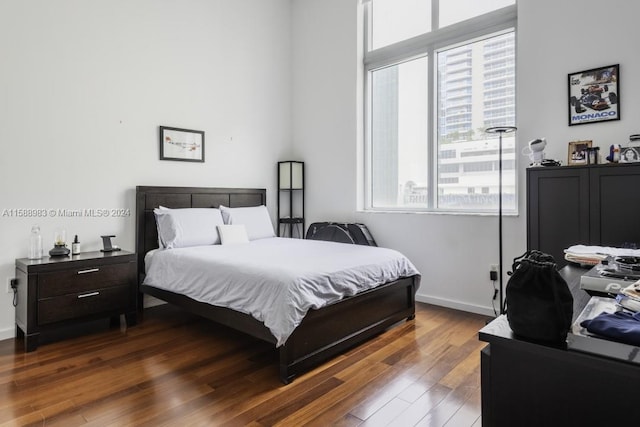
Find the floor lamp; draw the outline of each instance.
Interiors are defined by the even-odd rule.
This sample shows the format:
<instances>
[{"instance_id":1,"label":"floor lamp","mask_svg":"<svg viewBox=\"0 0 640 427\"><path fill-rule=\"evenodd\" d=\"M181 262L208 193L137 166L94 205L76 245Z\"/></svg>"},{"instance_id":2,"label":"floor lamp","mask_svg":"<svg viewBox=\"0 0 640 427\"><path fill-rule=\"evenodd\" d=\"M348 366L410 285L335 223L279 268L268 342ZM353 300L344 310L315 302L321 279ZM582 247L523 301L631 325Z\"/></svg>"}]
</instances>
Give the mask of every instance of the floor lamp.
<instances>
[{"instance_id":1,"label":"floor lamp","mask_svg":"<svg viewBox=\"0 0 640 427\"><path fill-rule=\"evenodd\" d=\"M503 281L503 236L502 238L503 230L502 221L503 217L502 212L502 198L503 190L502 185L503 163L502 164L503 146L502 140L503 138L503 134L513 132L517 130L517 128L512 126L500 126L496 127L490 127L485 130L486 133L497 133L499 136L499 148L498 152L499 156L499 195L498 204L499 226L499 288L500 310L500 314L504 314Z\"/></svg>"}]
</instances>

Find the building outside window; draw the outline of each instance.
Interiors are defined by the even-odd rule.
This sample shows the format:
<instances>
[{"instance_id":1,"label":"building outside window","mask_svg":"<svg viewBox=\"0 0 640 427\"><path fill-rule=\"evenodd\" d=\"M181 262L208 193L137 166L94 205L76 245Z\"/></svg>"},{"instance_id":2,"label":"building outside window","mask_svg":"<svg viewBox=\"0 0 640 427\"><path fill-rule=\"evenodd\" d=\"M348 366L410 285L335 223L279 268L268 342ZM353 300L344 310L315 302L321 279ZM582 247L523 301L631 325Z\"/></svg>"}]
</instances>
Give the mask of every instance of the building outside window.
<instances>
[{"instance_id":1,"label":"building outside window","mask_svg":"<svg viewBox=\"0 0 640 427\"><path fill-rule=\"evenodd\" d=\"M483 131L489 126L515 126L515 35L516 13L514 0L369 0L365 6L367 47L364 60L367 84L366 157L366 208L373 210L409 210L479 212L496 212L498 204L498 138ZM503 138L503 208L505 212L516 212L517 202L515 135L510 133Z\"/></svg>"}]
</instances>

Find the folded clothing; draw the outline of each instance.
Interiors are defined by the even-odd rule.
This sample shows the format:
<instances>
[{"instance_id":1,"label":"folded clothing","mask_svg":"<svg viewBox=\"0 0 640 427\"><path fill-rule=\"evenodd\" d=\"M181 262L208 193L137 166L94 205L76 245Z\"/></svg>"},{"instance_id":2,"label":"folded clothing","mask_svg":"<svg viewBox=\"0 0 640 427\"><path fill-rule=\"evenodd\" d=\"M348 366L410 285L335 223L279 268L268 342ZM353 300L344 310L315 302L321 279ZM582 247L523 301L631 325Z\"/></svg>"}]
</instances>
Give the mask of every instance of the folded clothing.
<instances>
[{"instance_id":1,"label":"folded clothing","mask_svg":"<svg viewBox=\"0 0 640 427\"><path fill-rule=\"evenodd\" d=\"M623 248L615 247L592 246L580 245L573 245L566 249L565 248L565 253L570 253L576 255L582 255L607 256L605 255L614 256L640 256L640 249Z\"/></svg>"},{"instance_id":2,"label":"folded clothing","mask_svg":"<svg viewBox=\"0 0 640 427\"><path fill-rule=\"evenodd\" d=\"M590 332L594 334L620 342L636 346L640 346L640 313L631 314L631 313L622 311L614 313L608 313L604 312L592 319L585 320L581 322L581 326L586 328Z\"/></svg>"},{"instance_id":3,"label":"folded clothing","mask_svg":"<svg viewBox=\"0 0 640 427\"><path fill-rule=\"evenodd\" d=\"M565 260L570 262L588 266L594 266L598 264L609 256L602 254L576 254L565 250Z\"/></svg>"},{"instance_id":4,"label":"folded clothing","mask_svg":"<svg viewBox=\"0 0 640 427\"><path fill-rule=\"evenodd\" d=\"M564 250L565 254L564 256L567 261L587 266L593 266L598 264L603 260L609 257L624 256L640 256L640 250L636 249L612 247L594 246L578 245L574 245Z\"/></svg>"}]
</instances>

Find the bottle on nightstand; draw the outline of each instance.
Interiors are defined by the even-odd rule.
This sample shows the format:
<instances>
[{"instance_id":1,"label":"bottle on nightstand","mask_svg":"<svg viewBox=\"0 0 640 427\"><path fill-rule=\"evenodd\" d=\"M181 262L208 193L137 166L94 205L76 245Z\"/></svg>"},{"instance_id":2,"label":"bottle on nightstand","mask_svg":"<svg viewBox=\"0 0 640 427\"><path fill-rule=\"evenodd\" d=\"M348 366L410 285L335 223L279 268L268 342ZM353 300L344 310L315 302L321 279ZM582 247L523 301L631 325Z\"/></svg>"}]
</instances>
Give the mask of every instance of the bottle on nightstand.
<instances>
[{"instance_id":1,"label":"bottle on nightstand","mask_svg":"<svg viewBox=\"0 0 640 427\"><path fill-rule=\"evenodd\" d=\"M76 255L80 253L80 242L78 241L78 237L76 234L72 243L72 255Z\"/></svg>"},{"instance_id":2,"label":"bottle on nightstand","mask_svg":"<svg viewBox=\"0 0 640 427\"><path fill-rule=\"evenodd\" d=\"M29 240L29 246L28 259L39 259L43 257L43 252L42 237L40 233L40 228L38 225L34 225L32 228Z\"/></svg>"}]
</instances>

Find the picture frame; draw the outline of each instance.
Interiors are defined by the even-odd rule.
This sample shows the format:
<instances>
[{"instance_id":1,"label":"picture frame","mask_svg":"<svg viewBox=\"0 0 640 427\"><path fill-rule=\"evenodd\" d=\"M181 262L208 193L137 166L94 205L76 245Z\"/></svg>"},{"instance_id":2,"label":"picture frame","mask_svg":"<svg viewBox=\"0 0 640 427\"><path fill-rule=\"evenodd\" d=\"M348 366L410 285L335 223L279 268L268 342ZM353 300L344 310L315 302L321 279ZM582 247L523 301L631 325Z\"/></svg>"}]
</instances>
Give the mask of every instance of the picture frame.
<instances>
[{"instance_id":1,"label":"picture frame","mask_svg":"<svg viewBox=\"0 0 640 427\"><path fill-rule=\"evenodd\" d=\"M193 162L205 162L205 146L204 131L202 131L163 126L159 126L160 160L167 160Z\"/></svg>"},{"instance_id":2,"label":"picture frame","mask_svg":"<svg viewBox=\"0 0 640 427\"><path fill-rule=\"evenodd\" d=\"M607 121L620 120L620 75L619 64L615 64L568 74L568 122L569 126Z\"/></svg>"},{"instance_id":3,"label":"picture frame","mask_svg":"<svg viewBox=\"0 0 640 427\"><path fill-rule=\"evenodd\" d=\"M568 143L568 152L567 165L586 165L588 162L587 153L587 149L592 147L592 140L583 140L581 141L573 141Z\"/></svg>"},{"instance_id":4,"label":"picture frame","mask_svg":"<svg viewBox=\"0 0 640 427\"><path fill-rule=\"evenodd\" d=\"M620 152L620 158L619 163L635 163L640 162L640 147L623 147Z\"/></svg>"}]
</instances>

